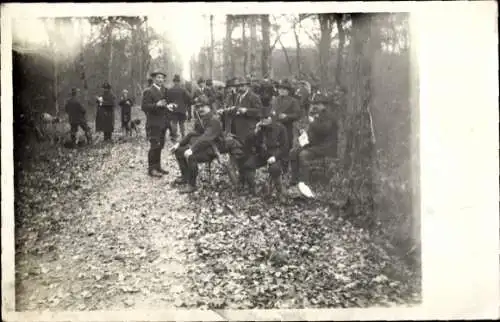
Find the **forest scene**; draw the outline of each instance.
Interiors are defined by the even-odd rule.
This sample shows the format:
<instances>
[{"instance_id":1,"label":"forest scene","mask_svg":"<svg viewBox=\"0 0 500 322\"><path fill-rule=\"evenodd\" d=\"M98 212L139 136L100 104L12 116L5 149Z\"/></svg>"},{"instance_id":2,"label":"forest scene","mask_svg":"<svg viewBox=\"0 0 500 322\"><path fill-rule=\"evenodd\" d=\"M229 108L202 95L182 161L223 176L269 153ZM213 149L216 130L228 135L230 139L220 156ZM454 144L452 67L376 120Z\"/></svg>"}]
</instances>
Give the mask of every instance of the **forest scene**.
<instances>
[{"instance_id":1,"label":"forest scene","mask_svg":"<svg viewBox=\"0 0 500 322\"><path fill-rule=\"evenodd\" d=\"M305 13L274 15L208 15L197 18L204 38L197 50L186 54L172 34L158 27L151 16L66 17L37 19L36 25L45 36L34 43L19 30L33 28L23 18L13 23L13 80L16 270L16 310L109 310L129 308L274 309L335 308L411 305L421 303L421 270L418 127L418 76L414 72L408 13ZM200 163L197 192L182 195L172 181L180 171L172 150L176 143L169 131L161 151L162 168L169 172L159 179L147 176L150 120L143 107L149 79L158 71L165 73L165 88L172 88L174 75L181 75L181 87L193 86L187 91L192 99L199 78L228 85L232 78L287 80L294 86L305 81L312 106L314 93L335 93L338 104L331 111L338 125L337 155L312 161L309 184L316 197L288 196L280 200L274 197L238 195L223 165L230 157L223 153L221 162ZM136 131L127 136L122 127L121 107L114 104L112 138L107 142L95 127L100 104L96 101L103 92L103 83L108 83L117 99L125 89L133 102L130 113ZM90 143L81 129L77 133L74 146L69 146L71 127L65 107L74 88L78 88L92 138ZM305 111L295 123L294 131L307 130L310 122ZM257 169L256 183L260 190L269 176L267 167ZM196 118L187 118L185 132L196 131Z\"/></svg>"}]
</instances>

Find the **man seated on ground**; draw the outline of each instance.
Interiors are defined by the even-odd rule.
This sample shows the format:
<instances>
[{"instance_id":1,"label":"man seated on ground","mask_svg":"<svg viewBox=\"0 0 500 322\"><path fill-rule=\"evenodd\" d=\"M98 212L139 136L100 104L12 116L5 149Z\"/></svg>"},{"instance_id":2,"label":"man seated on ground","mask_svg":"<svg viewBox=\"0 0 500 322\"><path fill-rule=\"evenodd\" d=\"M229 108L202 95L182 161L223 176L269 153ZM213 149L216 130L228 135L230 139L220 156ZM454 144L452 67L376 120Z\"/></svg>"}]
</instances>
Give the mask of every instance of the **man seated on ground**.
<instances>
[{"instance_id":1,"label":"man seated on ground","mask_svg":"<svg viewBox=\"0 0 500 322\"><path fill-rule=\"evenodd\" d=\"M222 125L212 111L207 97L201 96L198 100L198 105L194 107L198 110L193 113L195 118L194 131L189 133L179 142L172 147L181 173L181 176L174 181L175 184L189 185L180 193L191 193L197 190L197 186L196 181L198 173L198 163L204 163L212 160L217 156L211 144L219 145L219 140L222 133ZM199 118L195 115L199 113Z\"/></svg>"},{"instance_id":2,"label":"man seated on ground","mask_svg":"<svg viewBox=\"0 0 500 322\"><path fill-rule=\"evenodd\" d=\"M299 139L299 146L292 150L290 157L292 176L290 183L291 188L297 185L300 192L308 196L312 197L313 195L309 187L304 183L308 181L309 170L308 167L310 161L326 157L336 157L337 153L337 143L338 127L331 110L334 106L332 98L318 93L312 103L308 130L302 133Z\"/></svg>"},{"instance_id":3,"label":"man seated on ground","mask_svg":"<svg viewBox=\"0 0 500 322\"><path fill-rule=\"evenodd\" d=\"M245 156L240 164L239 173L241 177L239 181L248 183L249 192L252 196L256 194L255 174L257 169L267 165L270 178L266 193L271 195L273 186L282 200L283 187L281 178L282 170L282 165L288 153L288 146L286 129L282 123L277 120L277 116L274 111L266 110L262 114L261 120L257 124L254 132L248 139L247 144L252 147L249 154Z\"/></svg>"}]
</instances>

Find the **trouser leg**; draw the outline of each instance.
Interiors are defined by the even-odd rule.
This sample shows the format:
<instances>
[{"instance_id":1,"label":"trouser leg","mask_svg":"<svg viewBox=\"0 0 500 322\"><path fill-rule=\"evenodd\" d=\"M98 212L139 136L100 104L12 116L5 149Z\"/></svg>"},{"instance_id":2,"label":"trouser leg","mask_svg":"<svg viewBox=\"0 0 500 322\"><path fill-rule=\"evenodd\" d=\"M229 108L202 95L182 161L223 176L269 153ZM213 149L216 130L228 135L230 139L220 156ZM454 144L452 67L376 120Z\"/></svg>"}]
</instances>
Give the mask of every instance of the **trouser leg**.
<instances>
[{"instance_id":1,"label":"trouser leg","mask_svg":"<svg viewBox=\"0 0 500 322\"><path fill-rule=\"evenodd\" d=\"M180 147L175 151L175 155L179 168L182 178L187 182L189 182L189 176L188 163L185 157L184 158L184 153L187 149L187 146L183 146L185 147Z\"/></svg>"}]
</instances>

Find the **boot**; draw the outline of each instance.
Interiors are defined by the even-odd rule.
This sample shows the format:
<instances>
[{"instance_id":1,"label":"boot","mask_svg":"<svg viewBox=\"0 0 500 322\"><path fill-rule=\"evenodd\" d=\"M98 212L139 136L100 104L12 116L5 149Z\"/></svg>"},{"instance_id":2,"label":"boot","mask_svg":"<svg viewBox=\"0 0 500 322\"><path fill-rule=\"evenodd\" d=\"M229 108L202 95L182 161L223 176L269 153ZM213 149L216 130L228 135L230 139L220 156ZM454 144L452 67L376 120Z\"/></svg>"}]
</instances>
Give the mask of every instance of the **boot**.
<instances>
[{"instance_id":1,"label":"boot","mask_svg":"<svg viewBox=\"0 0 500 322\"><path fill-rule=\"evenodd\" d=\"M173 184L178 185L183 185L188 183L186 179L182 176L181 176L177 178L173 181Z\"/></svg>"},{"instance_id":2,"label":"boot","mask_svg":"<svg viewBox=\"0 0 500 322\"><path fill-rule=\"evenodd\" d=\"M278 198L281 203L284 203L286 200L284 193L284 189L282 179L283 178L279 177L274 180Z\"/></svg>"},{"instance_id":3,"label":"boot","mask_svg":"<svg viewBox=\"0 0 500 322\"><path fill-rule=\"evenodd\" d=\"M252 172L249 173L248 172L246 177L249 190L249 195L252 196L256 196L257 194L255 179L255 174Z\"/></svg>"},{"instance_id":4,"label":"boot","mask_svg":"<svg viewBox=\"0 0 500 322\"><path fill-rule=\"evenodd\" d=\"M152 177L162 177L163 174L156 169L149 169L148 171L148 175Z\"/></svg>"},{"instance_id":5,"label":"boot","mask_svg":"<svg viewBox=\"0 0 500 322\"><path fill-rule=\"evenodd\" d=\"M169 173L168 171L163 169L159 166L157 169L157 171L161 173L161 174L165 174L165 175Z\"/></svg>"},{"instance_id":6,"label":"boot","mask_svg":"<svg viewBox=\"0 0 500 322\"><path fill-rule=\"evenodd\" d=\"M189 194L195 192L197 190L197 186L195 185L190 184L184 188L183 189L179 191L179 193L184 194Z\"/></svg>"}]
</instances>

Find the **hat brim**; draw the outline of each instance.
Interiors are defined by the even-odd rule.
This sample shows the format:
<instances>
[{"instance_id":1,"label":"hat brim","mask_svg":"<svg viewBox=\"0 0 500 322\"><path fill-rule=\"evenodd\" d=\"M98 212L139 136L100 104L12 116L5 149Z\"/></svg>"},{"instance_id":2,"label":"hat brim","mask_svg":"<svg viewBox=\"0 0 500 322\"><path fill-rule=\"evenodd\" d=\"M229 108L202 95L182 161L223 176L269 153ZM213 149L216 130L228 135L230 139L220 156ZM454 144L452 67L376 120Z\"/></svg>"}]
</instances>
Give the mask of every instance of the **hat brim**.
<instances>
[{"instance_id":1,"label":"hat brim","mask_svg":"<svg viewBox=\"0 0 500 322\"><path fill-rule=\"evenodd\" d=\"M279 84L275 87L279 88L288 89L286 90L293 91L293 87L288 85L283 85Z\"/></svg>"},{"instance_id":2,"label":"hat brim","mask_svg":"<svg viewBox=\"0 0 500 322\"><path fill-rule=\"evenodd\" d=\"M158 75L163 75L164 77L168 77L167 76L165 73L161 72L154 72L149 75L152 77L156 77Z\"/></svg>"}]
</instances>

